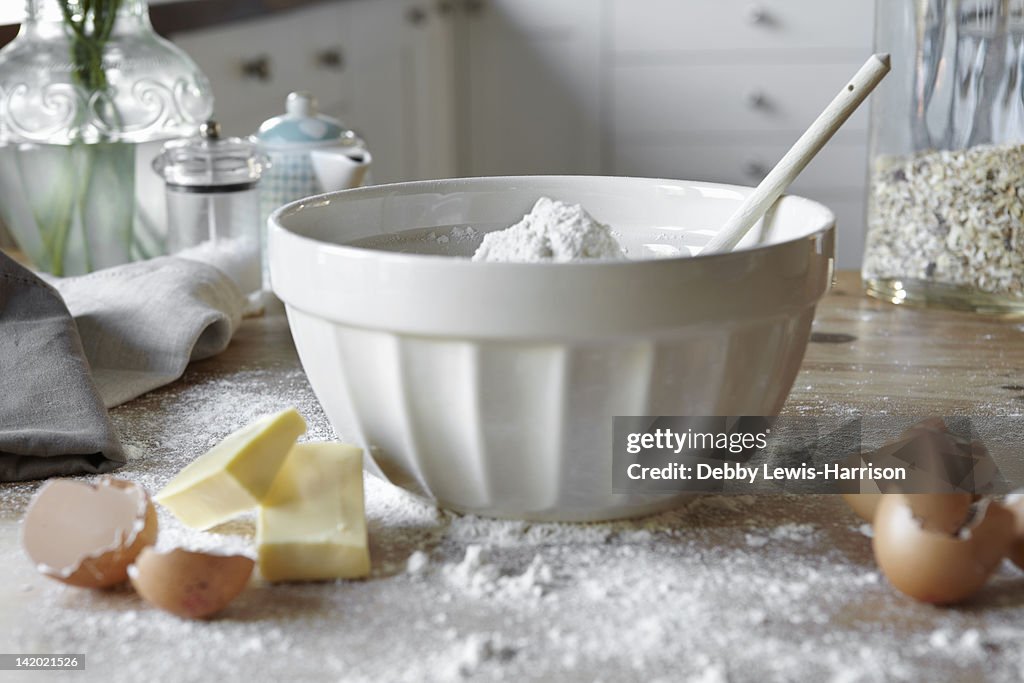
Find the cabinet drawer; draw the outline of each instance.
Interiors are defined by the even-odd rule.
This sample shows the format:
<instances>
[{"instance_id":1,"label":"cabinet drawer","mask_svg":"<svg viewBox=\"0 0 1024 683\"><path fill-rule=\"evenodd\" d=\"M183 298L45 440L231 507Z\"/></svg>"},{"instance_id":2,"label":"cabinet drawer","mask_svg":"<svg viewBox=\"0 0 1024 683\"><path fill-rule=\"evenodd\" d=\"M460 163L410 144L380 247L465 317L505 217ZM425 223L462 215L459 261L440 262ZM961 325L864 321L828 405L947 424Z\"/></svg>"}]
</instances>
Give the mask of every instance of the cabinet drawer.
<instances>
[{"instance_id":1,"label":"cabinet drawer","mask_svg":"<svg viewBox=\"0 0 1024 683\"><path fill-rule=\"evenodd\" d=\"M833 49L868 50L872 44L873 1L865 0L849 0L842 2L815 0L612 0L610 22L613 49L620 52L663 53L698 51Z\"/></svg>"},{"instance_id":2,"label":"cabinet drawer","mask_svg":"<svg viewBox=\"0 0 1024 683\"><path fill-rule=\"evenodd\" d=\"M535 34L549 34L567 31L576 31L581 26L596 20L599 16L594 0L503 0L480 0L480 11L474 13L466 7L473 22L484 22L506 33L505 37L524 38L524 33ZM468 2L463 5L474 4Z\"/></svg>"},{"instance_id":3,"label":"cabinet drawer","mask_svg":"<svg viewBox=\"0 0 1024 683\"><path fill-rule=\"evenodd\" d=\"M281 51L282 70L290 79L289 90L306 90L315 94L324 112L334 116L342 116L351 106L352 96L351 69L352 56L350 23L348 19L349 5L333 3L321 7L308 9L294 15L296 34L290 37L288 46Z\"/></svg>"},{"instance_id":4,"label":"cabinet drawer","mask_svg":"<svg viewBox=\"0 0 1024 683\"><path fill-rule=\"evenodd\" d=\"M616 144L613 154L614 173L621 175L634 175L709 181L748 185L757 185L788 149L788 144L732 144L726 145L688 144L671 141L657 143ZM867 154L866 136L862 135L860 141L833 141L824 148L790 187L793 194L813 193L825 190L853 195L862 192L866 182Z\"/></svg>"},{"instance_id":5,"label":"cabinet drawer","mask_svg":"<svg viewBox=\"0 0 1024 683\"><path fill-rule=\"evenodd\" d=\"M694 65L671 64L643 65L618 65L613 72L612 118L617 135L672 133L699 133L740 131L783 132L804 130L836 95L845 82L861 65L857 63L773 65ZM844 126L844 132L866 129L868 124L867 107L861 107Z\"/></svg>"}]
</instances>

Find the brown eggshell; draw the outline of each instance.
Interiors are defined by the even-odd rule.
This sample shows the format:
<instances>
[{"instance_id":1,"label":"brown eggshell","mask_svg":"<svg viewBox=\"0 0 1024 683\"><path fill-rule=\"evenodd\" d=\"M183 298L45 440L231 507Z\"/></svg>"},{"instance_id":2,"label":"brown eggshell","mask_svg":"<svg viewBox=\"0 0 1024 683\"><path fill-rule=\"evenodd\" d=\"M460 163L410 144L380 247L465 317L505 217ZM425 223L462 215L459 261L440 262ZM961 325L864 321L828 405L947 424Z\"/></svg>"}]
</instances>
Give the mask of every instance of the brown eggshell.
<instances>
[{"instance_id":1,"label":"brown eggshell","mask_svg":"<svg viewBox=\"0 0 1024 683\"><path fill-rule=\"evenodd\" d=\"M873 522L874 516L883 493L859 493L855 494L847 493L842 493L842 498L847 504L860 518L869 523Z\"/></svg>"},{"instance_id":2,"label":"brown eggshell","mask_svg":"<svg viewBox=\"0 0 1024 683\"><path fill-rule=\"evenodd\" d=\"M915 515L926 529L939 532L954 533L959 530L968 518L971 503L976 497L966 494L905 494ZM883 496L889 494L873 493L862 493L858 494L841 494L844 500L856 514L866 521L873 522L879 504Z\"/></svg>"},{"instance_id":3,"label":"brown eggshell","mask_svg":"<svg viewBox=\"0 0 1024 683\"><path fill-rule=\"evenodd\" d=\"M964 600L981 588L1009 549L1014 534L1014 517L1006 508L996 503L989 503L972 524L956 535L925 530L915 516L907 497L893 493L882 500L876 513L873 544L876 561L892 585L903 593L922 601L937 604L949 604Z\"/></svg>"},{"instance_id":4,"label":"brown eggshell","mask_svg":"<svg viewBox=\"0 0 1024 683\"><path fill-rule=\"evenodd\" d=\"M905 494L904 498L924 530L952 535L956 534L967 522L971 514L971 507L973 500L973 495L964 493L934 493L930 494Z\"/></svg>"},{"instance_id":5,"label":"brown eggshell","mask_svg":"<svg viewBox=\"0 0 1024 683\"><path fill-rule=\"evenodd\" d=\"M177 548L164 553L147 547L129 569L130 580L137 592L148 602L180 617L198 619L210 617L225 608L248 584L255 563L253 559L240 555L224 555L189 551Z\"/></svg>"},{"instance_id":6,"label":"brown eggshell","mask_svg":"<svg viewBox=\"0 0 1024 683\"><path fill-rule=\"evenodd\" d=\"M127 569L143 549L155 542L158 530L156 511L146 490L130 481L104 477L95 484L69 479L54 479L42 486L31 501L22 524L22 539L25 550L40 572L47 576L74 586L93 588L106 588L128 580Z\"/></svg>"},{"instance_id":7,"label":"brown eggshell","mask_svg":"<svg viewBox=\"0 0 1024 683\"><path fill-rule=\"evenodd\" d=\"M1009 559L1019 568L1024 569L1024 495L1017 494L1007 500L1006 506L1014 516L1015 524L1015 537L1009 552Z\"/></svg>"}]
</instances>

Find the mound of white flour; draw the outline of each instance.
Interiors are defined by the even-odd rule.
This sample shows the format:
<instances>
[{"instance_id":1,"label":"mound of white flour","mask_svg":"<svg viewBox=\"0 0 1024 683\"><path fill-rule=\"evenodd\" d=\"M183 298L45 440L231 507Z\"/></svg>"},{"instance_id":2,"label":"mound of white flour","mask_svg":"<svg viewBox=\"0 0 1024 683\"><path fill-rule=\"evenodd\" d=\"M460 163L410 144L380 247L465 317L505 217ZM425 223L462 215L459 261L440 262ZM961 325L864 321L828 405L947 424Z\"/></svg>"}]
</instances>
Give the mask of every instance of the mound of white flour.
<instances>
[{"instance_id":1,"label":"mound of white flour","mask_svg":"<svg viewBox=\"0 0 1024 683\"><path fill-rule=\"evenodd\" d=\"M607 225L599 223L579 205L567 204L544 196L538 200L529 214L525 215L520 222L504 230L488 233L473 256L473 261L506 262L539 262L550 261L561 262L588 259L618 260L626 257Z\"/></svg>"}]
</instances>

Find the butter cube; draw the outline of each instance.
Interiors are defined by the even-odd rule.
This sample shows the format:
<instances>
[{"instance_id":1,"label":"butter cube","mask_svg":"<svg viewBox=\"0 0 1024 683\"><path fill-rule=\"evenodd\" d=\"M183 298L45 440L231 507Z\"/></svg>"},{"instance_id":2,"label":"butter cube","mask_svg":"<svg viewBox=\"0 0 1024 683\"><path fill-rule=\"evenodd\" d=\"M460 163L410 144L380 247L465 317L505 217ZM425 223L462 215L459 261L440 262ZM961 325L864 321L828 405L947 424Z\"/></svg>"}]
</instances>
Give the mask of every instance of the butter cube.
<instances>
[{"instance_id":1,"label":"butter cube","mask_svg":"<svg viewBox=\"0 0 1024 683\"><path fill-rule=\"evenodd\" d=\"M332 442L296 444L276 477L270 491L261 503L257 526L258 564L262 576L270 581L316 580L365 577L371 572L365 516L361 450L354 446Z\"/></svg>"},{"instance_id":2,"label":"butter cube","mask_svg":"<svg viewBox=\"0 0 1024 683\"><path fill-rule=\"evenodd\" d=\"M306 429L305 421L293 408L267 416L231 434L179 472L153 499L169 509L184 524L197 529L206 529L228 520L245 511L255 508L270 489L275 477L296 440Z\"/></svg>"}]
</instances>

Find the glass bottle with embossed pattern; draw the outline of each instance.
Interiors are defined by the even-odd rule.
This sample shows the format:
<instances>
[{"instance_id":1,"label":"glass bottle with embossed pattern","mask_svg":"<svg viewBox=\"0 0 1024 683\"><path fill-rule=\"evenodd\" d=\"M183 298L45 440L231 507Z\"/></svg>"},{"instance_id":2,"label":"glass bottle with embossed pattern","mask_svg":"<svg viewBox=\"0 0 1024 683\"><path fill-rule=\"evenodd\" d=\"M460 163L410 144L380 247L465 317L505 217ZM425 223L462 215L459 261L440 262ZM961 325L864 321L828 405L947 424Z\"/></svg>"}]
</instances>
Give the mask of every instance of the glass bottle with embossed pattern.
<instances>
[{"instance_id":1,"label":"glass bottle with embossed pattern","mask_svg":"<svg viewBox=\"0 0 1024 683\"><path fill-rule=\"evenodd\" d=\"M166 230L164 198L161 179L150 169L165 140L193 135L212 114L213 100L207 79L185 53L156 34L151 25L145 0L26 0L26 18L16 39L0 51L0 214L18 245L35 267L60 275L75 274L164 253Z\"/></svg>"}]
</instances>

